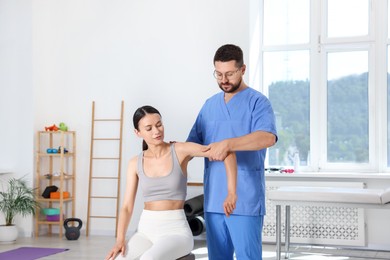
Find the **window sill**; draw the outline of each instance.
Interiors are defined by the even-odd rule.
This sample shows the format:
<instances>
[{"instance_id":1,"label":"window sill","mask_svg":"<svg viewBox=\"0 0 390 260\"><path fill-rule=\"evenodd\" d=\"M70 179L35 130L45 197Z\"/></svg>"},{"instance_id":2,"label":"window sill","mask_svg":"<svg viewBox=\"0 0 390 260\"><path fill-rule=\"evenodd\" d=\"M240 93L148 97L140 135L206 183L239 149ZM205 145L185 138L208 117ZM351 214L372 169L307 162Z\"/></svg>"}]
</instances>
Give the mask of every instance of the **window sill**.
<instances>
[{"instance_id":1,"label":"window sill","mask_svg":"<svg viewBox=\"0 0 390 260\"><path fill-rule=\"evenodd\" d=\"M328 180L328 179L337 180L390 180L390 173L363 173L341 172L303 172L299 173L291 173L293 174L285 173L265 173L266 180L285 179L305 179ZM188 181L187 186L203 186L202 180L193 179Z\"/></svg>"},{"instance_id":2,"label":"window sill","mask_svg":"<svg viewBox=\"0 0 390 260\"><path fill-rule=\"evenodd\" d=\"M303 172L299 173L266 173L265 175L267 179L270 178L320 178L345 179L385 179L390 180L390 173L363 173L343 172Z\"/></svg>"}]
</instances>

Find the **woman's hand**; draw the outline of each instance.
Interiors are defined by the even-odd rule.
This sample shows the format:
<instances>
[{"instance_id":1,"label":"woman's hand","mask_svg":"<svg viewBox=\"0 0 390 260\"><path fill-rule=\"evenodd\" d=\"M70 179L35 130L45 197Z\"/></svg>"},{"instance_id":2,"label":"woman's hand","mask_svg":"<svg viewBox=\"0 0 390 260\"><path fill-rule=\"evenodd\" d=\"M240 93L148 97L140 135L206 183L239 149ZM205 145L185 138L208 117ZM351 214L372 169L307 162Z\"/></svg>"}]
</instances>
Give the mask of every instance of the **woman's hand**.
<instances>
[{"instance_id":1,"label":"woman's hand","mask_svg":"<svg viewBox=\"0 0 390 260\"><path fill-rule=\"evenodd\" d=\"M117 256L120 252L123 257L125 255L126 247L126 243L123 241L117 241L113 248L111 250L107 255L105 259L106 260L114 260L116 256Z\"/></svg>"},{"instance_id":2,"label":"woman's hand","mask_svg":"<svg viewBox=\"0 0 390 260\"><path fill-rule=\"evenodd\" d=\"M225 200L223 205L225 214L228 217L231 215L236 207L237 195L234 193L228 193L228 194Z\"/></svg>"}]
</instances>

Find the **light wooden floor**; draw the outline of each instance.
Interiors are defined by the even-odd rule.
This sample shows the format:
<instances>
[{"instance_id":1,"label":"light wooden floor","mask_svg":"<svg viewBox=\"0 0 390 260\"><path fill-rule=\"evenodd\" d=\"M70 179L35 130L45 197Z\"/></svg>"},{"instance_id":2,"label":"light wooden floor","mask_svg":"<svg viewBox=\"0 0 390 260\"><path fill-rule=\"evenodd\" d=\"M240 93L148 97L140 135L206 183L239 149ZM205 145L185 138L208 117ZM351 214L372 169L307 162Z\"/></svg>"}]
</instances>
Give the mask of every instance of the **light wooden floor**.
<instances>
[{"instance_id":1,"label":"light wooden floor","mask_svg":"<svg viewBox=\"0 0 390 260\"><path fill-rule=\"evenodd\" d=\"M106 236L93 236L87 237L82 235L77 241L70 241L65 239L61 239L56 236L50 237L26 238L19 238L15 244L0 244L0 252L2 252L24 246L46 247L59 248L69 248L70 250L40 259L47 260L90 259L103 259L115 242L115 238ZM302 246L292 245L290 259L311 260L342 260L383 259L390 260L390 251L373 251L350 249L340 249L332 247L316 246ZM202 238L195 238L195 247L193 252L198 260L208 260L207 249L205 245L205 240ZM265 244L263 247L263 260L275 260L275 244Z\"/></svg>"}]
</instances>

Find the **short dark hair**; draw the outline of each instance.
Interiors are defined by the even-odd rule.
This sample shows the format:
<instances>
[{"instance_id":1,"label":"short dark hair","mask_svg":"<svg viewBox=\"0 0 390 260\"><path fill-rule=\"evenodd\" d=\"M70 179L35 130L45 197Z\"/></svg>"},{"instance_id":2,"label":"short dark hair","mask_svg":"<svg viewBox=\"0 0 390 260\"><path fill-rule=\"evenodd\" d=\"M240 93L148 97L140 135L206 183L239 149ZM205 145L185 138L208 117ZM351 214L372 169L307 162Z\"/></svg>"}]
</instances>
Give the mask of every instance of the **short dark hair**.
<instances>
[{"instance_id":1,"label":"short dark hair","mask_svg":"<svg viewBox=\"0 0 390 260\"><path fill-rule=\"evenodd\" d=\"M135 129L139 130L139 122L145 115L150 114L157 114L161 116L160 112L155 108L151 106L145 105L146 106L139 107L135 112L133 116L133 124ZM145 141L143 139L143 150L146 150L148 147Z\"/></svg>"},{"instance_id":2,"label":"short dark hair","mask_svg":"<svg viewBox=\"0 0 390 260\"><path fill-rule=\"evenodd\" d=\"M213 62L219 61L224 62L232 61L232 60L236 61L236 65L240 68L244 63L243 57L243 53L242 49L238 46L231 44L228 44L221 46L215 53Z\"/></svg>"}]
</instances>

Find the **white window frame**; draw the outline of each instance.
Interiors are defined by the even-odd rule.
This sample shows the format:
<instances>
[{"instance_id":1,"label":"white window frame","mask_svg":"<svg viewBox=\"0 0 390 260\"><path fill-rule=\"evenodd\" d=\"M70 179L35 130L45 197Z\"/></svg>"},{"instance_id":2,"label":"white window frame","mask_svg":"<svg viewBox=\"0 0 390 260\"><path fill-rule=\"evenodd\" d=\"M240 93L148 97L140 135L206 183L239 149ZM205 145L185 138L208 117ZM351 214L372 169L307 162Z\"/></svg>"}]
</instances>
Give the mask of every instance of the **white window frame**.
<instances>
[{"instance_id":1,"label":"white window frame","mask_svg":"<svg viewBox=\"0 0 390 260\"><path fill-rule=\"evenodd\" d=\"M390 40L387 35L388 19L388 0L370 0L369 15L369 30L367 36L340 38L326 38L326 15L321 15L321 9L326 12L327 0L310 0L311 23L310 30L310 43L284 46L262 46L262 33L263 1L250 0L250 34L249 85L254 86L259 86L261 92L268 96L268 89L262 85L263 79L262 75L263 67L263 52L274 51L310 50L310 133L310 167L301 167L301 171L316 172L327 172L331 171L350 172L390 172L390 167L387 167L387 129L388 125L387 110L387 49L390 44ZM329 52L342 51L350 51L353 50L368 50L368 57L369 79L368 83L369 129L369 162L365 164L359 163L331 163L327 162L327 87L326 59ZM320 23L313 19L317 18L321 19ZM325 97L314 103L319 97Z\"/></svg>"}]
</instances>

